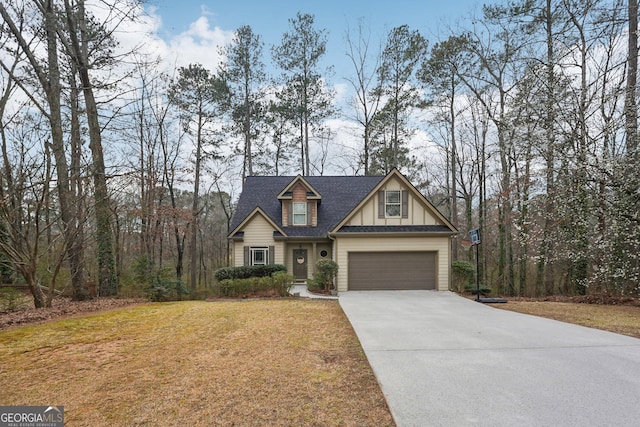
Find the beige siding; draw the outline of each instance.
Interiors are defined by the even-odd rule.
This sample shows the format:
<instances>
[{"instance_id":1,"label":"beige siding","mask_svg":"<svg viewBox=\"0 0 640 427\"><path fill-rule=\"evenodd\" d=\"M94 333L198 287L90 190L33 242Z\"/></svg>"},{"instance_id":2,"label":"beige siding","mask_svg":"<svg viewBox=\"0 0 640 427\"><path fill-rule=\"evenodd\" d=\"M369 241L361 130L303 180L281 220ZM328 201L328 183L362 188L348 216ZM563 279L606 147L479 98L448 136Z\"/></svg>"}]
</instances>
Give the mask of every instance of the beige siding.
<instances>
[{"instance_id":1,"label":"beige siding","mask_svg":"<svg viewBox=\"0 0 640 427\"><path fill-rule=\"evenodd\" d=\"M234 242L233 249L234 250L233 257L235 266L241 266L244 262L244 255L243 248L246 246L275 246L274 262L277 264L285 264L284 253L284 246L283 242L273 240L274 229L268 221L261 215L257 214L249 221L241 231L244 231L244 240Z\"/></svg>"},{"instance_id":2,"label":"beige siding","mask_svg":"<svg viewBox=\"0 0 640 427\"><path fill-rule=\"evenodd\" d=\"M441 223L433 213L430 208L426 205L409 189L402 186L402 182L398 179L394 177L380 190L409 190L408 209L409 213L408 218L378 218L378 193L374 194L361 208L356 211L347 224L352 226L367 225L439 225Z\"/></svg>"},{"instance_id":3,"label":"beige siding","mask_svg":"<svg viewBox=\"0 0 640 427\"><path fill-rule=\"evenodd\" d=\"M336 258L339 268L337 283L339 291L348 291L348 256L349 252L376 252L399 251L436 251L436 290L448 290L449 286L449 268L450 262L449 258L450 244L450 239L447 237L339 237L336 242L335 246Z\"/></svg>"}]
</instances>

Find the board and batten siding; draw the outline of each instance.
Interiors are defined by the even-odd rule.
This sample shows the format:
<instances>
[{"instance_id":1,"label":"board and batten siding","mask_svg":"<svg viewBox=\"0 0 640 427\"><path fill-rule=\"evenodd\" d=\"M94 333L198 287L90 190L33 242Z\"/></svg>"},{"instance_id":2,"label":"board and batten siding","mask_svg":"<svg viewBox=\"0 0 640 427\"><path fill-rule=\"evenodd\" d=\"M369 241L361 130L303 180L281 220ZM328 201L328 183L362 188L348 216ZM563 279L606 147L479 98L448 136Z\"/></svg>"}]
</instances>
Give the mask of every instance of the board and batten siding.
<instances>
[{"instance_id":1,"label":"board and batten siding","mask_svg":"<svg viewBox=\"0 0 640 427\"><path fill-rule=\"evenodd\" d=\"M348 267L348 258L349 252L387 252L410 251L436 251L436 290L445 291L449 289L449 276L450 266L449 252L450 241L449 237L400 237L396 235L387 237L338 237L334 248L339 269L337 277L337 285L338 291L347 291L349 274Z\"/></svg>"},{"instance_id":2,"label":"board and batten siding","mask_svg":"<svg viewBox=\"0 0 640 427\"><path fill-rule=\"evenodd\" d=\"M257 213L245 226L242 230L244 233L244 237L243 241L238 241L234 242L234 266L242 266L244 262L244 246L265 247L274 246L275 252L273 261L277 264L285 264L284 253L284 243L280 241L275 241L273 238L274 229L268 221L261 215Z\"/></svg>"},{"instance_id":3,"label":"board and batten siding","mask_svg":"<svg viewBox=\"0 0 640 427\"><path fill-rule=\"evenodd\" d=\"M349 221L346 225L354 226L369 225L442 225L442 222L437 219L429 208L420 200L415 195L412 191L402 185L401 181L397 179L391 179L381 190L399 190L408 192L408 218L380 218L378 213L381 193L379 191L359 209L352 215Z\"/></svg>"}]
</instances>

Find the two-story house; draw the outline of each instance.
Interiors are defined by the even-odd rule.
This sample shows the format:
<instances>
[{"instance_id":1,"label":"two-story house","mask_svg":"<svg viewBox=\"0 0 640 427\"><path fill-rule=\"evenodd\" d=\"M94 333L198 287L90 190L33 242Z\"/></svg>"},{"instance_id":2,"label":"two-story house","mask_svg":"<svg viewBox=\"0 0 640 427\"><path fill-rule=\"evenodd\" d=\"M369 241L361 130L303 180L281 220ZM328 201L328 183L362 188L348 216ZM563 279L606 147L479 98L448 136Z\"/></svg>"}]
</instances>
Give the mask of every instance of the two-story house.
<instances>
[{"instance_id":1,"label":"two-story house","mask_svg":"<svg viewBox=\"0 0 640 427\"><path fill-rule=\"evenodd\" d=\"M447 290L450 282L451 238L458 230L395 168L387 176L255 176L247 177L230 226L229 238L232 242L233 266L275 263L284 264L300 283L312 276L316 260L324 258L332 259L339 264L339 272L336 281L337 291L358 290L406 289L424 289Z\"/></svg>"}]
</instances>

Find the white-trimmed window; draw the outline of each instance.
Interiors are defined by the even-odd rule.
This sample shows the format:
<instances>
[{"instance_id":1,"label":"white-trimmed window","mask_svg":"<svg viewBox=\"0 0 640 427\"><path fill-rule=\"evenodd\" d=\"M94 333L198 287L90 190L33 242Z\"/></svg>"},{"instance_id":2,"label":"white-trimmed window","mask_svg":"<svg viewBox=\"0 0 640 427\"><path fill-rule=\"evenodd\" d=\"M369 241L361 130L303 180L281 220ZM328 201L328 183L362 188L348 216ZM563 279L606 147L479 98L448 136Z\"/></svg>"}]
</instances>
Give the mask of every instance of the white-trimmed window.
<instances>
[{"instance_id":1,"label":"white-trimmed window","mask_svg":"<svg viewBox=\"0 0 640 427\"><path fill-rule=\"evenodd\" d=\"M402 210L401 190L387 190L384 192L385 196L385 203L384 208L385 216L389 218L400 218Z\"/></svg>"},{"instance_id":2,"label":"white-trimmed window","mask_svg":"<svg viewBox=\"0 0 640 427\"><path fill-rule=\"evenodd\" d=\"M251 265L264 265L268 264L269 256L269 247L251 247L249 253L250 251L250 261Z\"/></svg>"},{"instance_id":3,"label":"white-trimmed window","mask_svg":"<svg viewBox=\"0 0 640 427\"><path fill-rule=\"evenodd\" d=\"M292 203L293 207L293 225L307 225L307 203L294 202Z\"/></svg>"}]
</instances>

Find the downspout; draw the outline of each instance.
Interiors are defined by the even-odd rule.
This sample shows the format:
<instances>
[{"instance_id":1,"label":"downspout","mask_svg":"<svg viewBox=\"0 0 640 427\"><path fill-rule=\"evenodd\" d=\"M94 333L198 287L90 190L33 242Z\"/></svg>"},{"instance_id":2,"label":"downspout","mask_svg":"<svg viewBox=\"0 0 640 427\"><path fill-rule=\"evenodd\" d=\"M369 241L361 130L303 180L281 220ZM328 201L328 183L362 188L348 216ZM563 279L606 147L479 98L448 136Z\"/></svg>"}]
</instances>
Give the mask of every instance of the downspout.
<instances>
[{"instance_id":1,"label":"downspout","mask_svg":"<svg viewBox=\"0 0 640 427\"><path fill-rule=\"evenodd\" d=\"M333 242L332 245L332 260L337 263L337 258L336 260L337 254L337 241L335 237L329 232L326 236ZM336 276L334 286L335 284L335 289L337 295L338 293L338 289L339 285L338 280L338 276Z\"/></svg>"}]
</instances>

